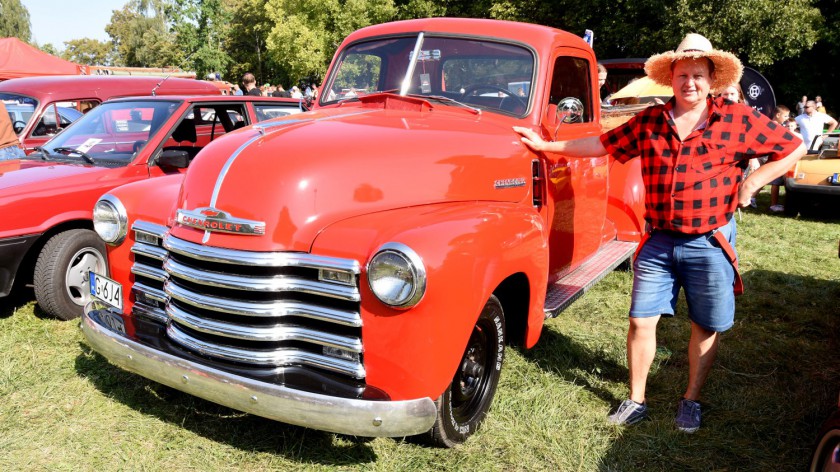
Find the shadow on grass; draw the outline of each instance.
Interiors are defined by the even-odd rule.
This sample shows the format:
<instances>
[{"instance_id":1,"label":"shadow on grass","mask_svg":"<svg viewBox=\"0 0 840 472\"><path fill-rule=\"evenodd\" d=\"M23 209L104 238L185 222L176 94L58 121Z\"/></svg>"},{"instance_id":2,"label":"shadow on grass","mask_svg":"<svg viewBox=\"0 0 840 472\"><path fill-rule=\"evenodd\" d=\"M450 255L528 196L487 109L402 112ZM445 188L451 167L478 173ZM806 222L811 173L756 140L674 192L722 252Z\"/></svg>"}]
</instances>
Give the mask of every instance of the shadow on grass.
<instances>
[{"instance_id":1,"label":"shadow on grass","mask_svg":"<svg viewBox=\"0 0 840 472\"><path fill-rule=\"evenodd\" d=\"M110 398L124 404L137 411L190 431L205 438L245 451L274 454L302 463L347 466L372 463L377 459L368 438L357 438L309 429L270 420L237 411L193 396L115 367L84 343L80 343L81 354L76 358L75 367L79 375L91 381L96 388Z\"/></svg>"},{"instance_id":2,"label":"shadow on grass","mask_svg":"<svg viewBox=\"0 0 840 472\"><path fill-rule=\"evenodd\" d=\"M677 401L687 379L687 364L684 353L676 350L685 348L685 334L663 329L663 323L675 323L681 320L663 320L659 327L659 342L675 349L674 361L664 366L648 380L650 419L634 426L615 428L613 444L601 459L598 469L605 471L648 470L806 470L818 428L836 403L840 384L840 315L836 305L840 299L840 281L792 275L774 271L754 270L745 274L748 290L738 301L735 327L723 335L717 359L705 386L701 400L711 406L704 415L702 428L692 436L677 431L673 424ZM584 353L573 362L589 362L591 354Z\"/></svg>"},{"instance_id":3,"label":"shadow on grass","mask_svg":"<svg viewBox=\"0 0 840 472\"><path fill-rule=\"evenodd\" d=\"M16 311L34 300L34 291L30 288L14 288L7 297L2 298L0 302L0 319L4 319L13 315Z\"/></svg>"}]
</instances>

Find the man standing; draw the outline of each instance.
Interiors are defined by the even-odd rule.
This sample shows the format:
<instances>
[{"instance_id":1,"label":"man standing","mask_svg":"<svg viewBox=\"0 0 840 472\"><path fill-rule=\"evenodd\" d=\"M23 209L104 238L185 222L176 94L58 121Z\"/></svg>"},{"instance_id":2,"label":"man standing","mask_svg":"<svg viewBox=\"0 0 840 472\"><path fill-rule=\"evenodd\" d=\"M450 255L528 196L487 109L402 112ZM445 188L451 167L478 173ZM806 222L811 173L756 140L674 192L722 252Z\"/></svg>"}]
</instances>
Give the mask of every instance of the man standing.
<instances>
[{"instance_id":1,"label":"man standing","mask_svg":"<svg viewBox=\"0 0 840 472\"><path fill-rule=\"evenodd\" d=\"M10 116L3 102L0 99L0 161L20 158L25 156L24 150L20 147L20 143L14 130Z\"/></svg>"},{"instance_id":2,"label":"man standing","mask_svg":"<svg viewBox=\"0 0 840 472\"><path fill-rule=\"evenodd\" d=\"M249 72L244 74L242 78L242 82L244 89L244 95L257 96L261 96L261 92L256 86L256 81L255 76Z\"/></svg>"},{"instance_id":3,"label":"man standing","mask_svg":"<svg viewBox=\"0 0 840 472\"><path fill-rule=\"evenodd\" d=\"M804 112L795 118L804 142L807 148L810 149L813 143L814 139L820 136L824 133L825 126L828 125L827 132L831 132L837 127L838 123L835 119L825 113L818 112L816 104L814 100L808 100L805 105Z\"/></svg>"},{"instance_id":4,"label":"man standing","mask_svg":"<svg viewBox=\"0 0 840 472\"><path fill-rule=\"evenodd\" d=\"M548 143L530 128L515 127L523 143L537 151L582 157L609 154L621 162L640 157L645 191L645 216L649 229L641 241L634 263L634 279L627 340L630 395L608 419L615 424L633 424L647 417L646 379L656 352L656 327L661 317L673 317L680 289L684 289L692 328L688 347L689 379L675 419L677 429L691 434L701 426L700 392L715 359L721 333L734 325L735 290L742 291L734 247L736 231L733 215L737 207L749 206L751 194L791 167L806 151L787 129L773 124L768 118L745 105L711 99L709 92L739 81L743 67L734 54L713 49L711 43L701 35L689 33L675 50L651 57L645 64L646 75L655 82L673 88L674 96L667 104L648 107L626 123L598 137ZM751 156L768 154L768 163L749 175L743 183L743 170Z\"/></svg>"}]
</instances>

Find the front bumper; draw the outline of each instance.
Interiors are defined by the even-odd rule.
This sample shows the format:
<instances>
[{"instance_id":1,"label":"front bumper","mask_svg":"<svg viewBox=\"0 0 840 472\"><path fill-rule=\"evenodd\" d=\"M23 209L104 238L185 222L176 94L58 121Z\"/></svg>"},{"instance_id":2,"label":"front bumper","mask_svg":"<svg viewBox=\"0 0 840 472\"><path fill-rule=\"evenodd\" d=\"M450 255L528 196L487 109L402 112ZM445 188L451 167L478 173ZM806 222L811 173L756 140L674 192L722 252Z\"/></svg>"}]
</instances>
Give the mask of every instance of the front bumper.
<instances>
[{"instance_id":1,"label":"front bumper","mask_svg":"<svg viewBox=\"0 0 840 472\"><path fill-rule=\"evenodd\" d=\"M822 195L836 195L840 196L840 186L836 185L825 185L803 184L799 184L793 179L789 177L785 179L785 184L786 192L791 193L791 192L803 194Z\"/></svg>"},{"instance_id":2,"label":"front bumper","mask_svg":"<svg viewBox=\"0 0 840 472\"><path fill-rule=\"evenodd\" d=\"M280 385L257 381L226 372L159 351L132 340L108 327L102 321L101 310L91 301L82 317L81 328L91 347L117 366L168 386L221 405L270 419L315 429L350 435L370 437L399 437L423 433L431 429L436 417L436 405L430 398L398 401L377 401L343 398L297 390Z\"/></svg>"}]
</instances>

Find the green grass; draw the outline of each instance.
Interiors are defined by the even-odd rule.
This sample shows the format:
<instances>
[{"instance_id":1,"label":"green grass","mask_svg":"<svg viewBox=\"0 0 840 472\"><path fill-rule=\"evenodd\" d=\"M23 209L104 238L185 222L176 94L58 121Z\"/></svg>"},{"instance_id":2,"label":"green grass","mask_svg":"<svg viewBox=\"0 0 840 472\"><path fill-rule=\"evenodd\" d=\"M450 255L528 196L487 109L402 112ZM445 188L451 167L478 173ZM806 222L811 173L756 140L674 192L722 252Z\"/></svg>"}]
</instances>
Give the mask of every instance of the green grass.
<instances>
[{"instance_id":1,"label":"green grass","mask_svg":"<svg viewBox=\"0 0 840 472\"><path fill-rule=\"evenodd\" d=\"M675 405L686 385L688 324L684 303L674 319L661 320L658 331L659 348L647 388L651 419L633 428L612 427L605 422L606 413L627 395L625 339L632 274L614 272L559 317L548 322L537 347L529 351L509 349L494 406L480 431L465 444L452 450L432 449L393 439L357 439L282 424L227 409L116 369L86 346L76 323L45 318L26 292L0 301L0 471L198 470L492 470L628 471L645 470L803 470L807 466L817 428L830 411L840 389L840 261L837 257L840 222L836 215L796 219L767 213L767 193L758 199L762 209L745 211L738 227L738 248L748 293L738 299L735 327L724 334L719 355L702 398L710 407L701 430L693 435L680 434L672 427Z\"/></svg>"}]
</instances>

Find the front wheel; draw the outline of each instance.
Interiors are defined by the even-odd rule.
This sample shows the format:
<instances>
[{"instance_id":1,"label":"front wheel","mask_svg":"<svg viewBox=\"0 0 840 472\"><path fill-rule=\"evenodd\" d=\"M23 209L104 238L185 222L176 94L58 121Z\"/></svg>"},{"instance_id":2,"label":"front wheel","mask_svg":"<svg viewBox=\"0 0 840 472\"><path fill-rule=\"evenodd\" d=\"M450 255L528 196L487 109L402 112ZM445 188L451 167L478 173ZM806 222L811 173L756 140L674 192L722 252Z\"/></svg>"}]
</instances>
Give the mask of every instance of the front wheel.
<instances>
[{"instance_id":1,"label":"front wheel","mask_svg":"<svg viewBox=\"0 0 840 472\"><path fill-rule=\"evenodd\" d=\"M79 317L82 313L85 304L91 299L89 281L89 272L93 271L100 274L107 275L106 251L104 242L92 231L84 229L75 229L56 234L48 240L38 257L34 272L34 286L36 298L40 307L47 313L60 319L67 320Z\"/></svg>"},{"instance_id":2,"label":"front wheel","mask_svg":"<svg viewBox=\"0 0 840 472\"><path fill-rule=\"evenodd\" d=\"M810 470L812 472L832 472L840 470L840 411L838 411L823 425L812 460Z\"/></svg>"},{"instance_id":3,"label":"front wheel","mask_svg":"<svg viewBox=\"0 0 840 472\"><path fill-rule=\"evenodd\" d=\"M436 402L437 408L437 417L433 426L424 439L433 445L441 447L452 447L463 442L476 431L488 412L498 384L504 355L505 339L505 320L501 304L495 296L491 296L485 305L473 329L463 356L451 384Z\"/></svg>"}]
</instances>

